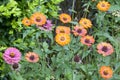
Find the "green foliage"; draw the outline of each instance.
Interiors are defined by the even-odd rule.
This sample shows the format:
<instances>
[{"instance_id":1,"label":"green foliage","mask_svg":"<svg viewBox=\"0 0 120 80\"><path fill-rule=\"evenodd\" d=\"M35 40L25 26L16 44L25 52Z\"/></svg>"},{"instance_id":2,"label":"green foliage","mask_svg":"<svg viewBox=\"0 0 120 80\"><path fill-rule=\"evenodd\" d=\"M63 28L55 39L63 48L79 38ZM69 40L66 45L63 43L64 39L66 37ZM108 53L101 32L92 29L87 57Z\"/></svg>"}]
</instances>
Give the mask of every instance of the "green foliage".
<instances>
[{"instance_id":1,"label":"green foliage","mask_svg":"<svg viewBox=\"0 0 120 80\"><path fill-rule=\"evenodd\" d=\"M98 10L97 10L96 6L98 2L97 0L95 1L87 0L89 1L81 0L80 3L80 16L79 16L77 11L76 10L74 1L78 2L76 1L78 0L70 0L68 1L73 1L72 4L72 10L71 7L67 10L71 13L72 19L72 21L68 24L64 24L60 22L59 22L58 18L60 10L61 10L60 6L59 6L61 2L66 0L3 0L5 1L0 1L0 25L1 23L0 32L0 75L0 80L103 80L100 76L99 72L99 68L104 65L109 66L113 69L114 73L112 78L109 80L119 80L120 78L119 74L120 74L120 41L119 43L120 37L120 17L118 16L113 15L113 13L120 10L120 1L118 0L110 0L108 1L112 4L111 5L110 9L106 12L102 12ZM80 17L80 19L84 17L89 18L92 22L93 26L89 29L87 29L89 35L93 35L95 39L95 43L91 46L89 47L81 43L80 40L83 37L77 37L72 34L70 34L71 41L68 45L62 46L58 45L55 41L55 34L56 36L55 30L57 26L68 26L72 30L74 26L78 24L78 20L80 20L75 17L78 16ZM31 15L36 12L40 12L45 14L47 18L48 19L52 20L53 25L51 31L40 30L36 25L26 26L22 24L22 19L25 17L30 18ZM22 58L19 64L21 65L20 71L11 70L11 65L5 63L3 59L3 55L4 51L9 47L14 47L18 48L21 52L22 54ZM104 57L100 54L99 55L96 49L97 44L101 42L107 42L111 44L114 48L114 53L111 55ZM25 54L28 52L33 52L37 53L40 57L40 60L36 63L31 63L25 60ZM78 55L80 57L80 61L79 62L75 62L74 57L76 56L74 55Z\"/></svg>"}]
</instances>

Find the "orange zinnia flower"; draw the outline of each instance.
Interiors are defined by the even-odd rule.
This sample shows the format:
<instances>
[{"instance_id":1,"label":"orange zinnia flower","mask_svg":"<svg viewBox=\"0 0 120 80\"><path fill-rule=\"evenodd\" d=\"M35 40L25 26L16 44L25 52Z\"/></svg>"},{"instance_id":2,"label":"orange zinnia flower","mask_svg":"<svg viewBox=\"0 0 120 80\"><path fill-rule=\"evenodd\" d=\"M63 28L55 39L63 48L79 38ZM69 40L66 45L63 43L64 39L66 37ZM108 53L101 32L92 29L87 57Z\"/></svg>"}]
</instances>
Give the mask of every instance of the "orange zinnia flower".
<instances>
[{"instance_id":1,"label":"orange zinnia flower","mask_svg":"<svg viewBox=\"0 0 120 80\"><path fill-rule=\"evenodd\" d=\"M93 37L93 36L86 35L88 36L83 36L80 40L81 43L87 45L87 46L91 46L95 41Z\"/></svg>"},{"instance_id":2,"label":"orange zinnia flower","mask_svg":"<svg viewBox=\"0 0 120 80\"><path fill-rule=\"evenodd\" d=\"M39 55L33 52L28 52L27 54L26 52L25 59L29 62L33 62L34 63L39 61Z\"/></svg>"},{"instance_id":3,"label":"orange zinnia flower","mask_svg":"<svg viewBox=\"0 0 120 80\"><path fill-rule=\"evenodd\" d=\"M87 34L87 30L85 29L81 26L76 25L74 28L74 30L72 30L73 34L76 36L85 36Z\"/></svg>"},{"instance_id":4,"label":"orange zinnia flower","mask_svg":"<svg viewBox=\"0 0 120 80\"><path fill-rule=\"evenodd\" d=\"M58 44L62 46L67 45L70 41L70 36L68 34L62 33L60 33L55 36L55 40Z\"/></svg>"},{"instance_id":5,"label":"orange zinnia flower","mask_svg":"<svg viewBox=\"0 0 120 80\"><path fill-rule=\"evenodd\" d=\"M104 1L101 1L97 4L97 8L101 11L105 12L106 10L107 12L110 7L110 4L108 2Z\"/></svg>"},{"instance_id":6,"label":"orange zinnia flower","mask_svg":"<svg viewBox=\"0 0 120 80\"><path fill-rule=\"evenodd\" d=\"M65 26L58 26L56 29L56 34L63 33L70 34L70 28Z\"/></svg>"},{"instance_id":7,"label":"orange zinnia flower","mask_svg":"<svg viewBox=\"0 0 120 80\"><path fill-rule=\"evenodd\" d=\"M114 51L114 50L111 44L104 42L102 42L98 44L97 47L97 51L98 53L104 55L102 56L107 56L112 54Z\"/></svg>"},{"instance_id":8,"label":"orange zinnia flower","mask_svg":"<svg viewBox=\"0 0 120 80\"><path fill-rule=\"evenodd\" d=\"M90 20L86 18L81 18L81 21L80 19L79 24L85 28L91 28L92 26L92 24Z\"/></svg>"},{"instance_id":9,"label":"orange zinnia flower","mask_svg":"<svg viewBox=\"0 0 120 80\"><path fill-rule=\"evenodd\" d=\"M26 26L30 26L31 25L31 21L27 18L23 18L22 23L23 24Z\"/></svg>"},{"instance_id":10,"label":"orange zinnia flower","mask_svg":"<svg viewBox=\"0 0 120 80\"><path fill-rule=\"evenodd\" d=\"M103 78L107 80L111 78L112 78L113 74L113 70L108 66L103 66L101 67L100 68L99 73L101 76Z\"/></svg>"},{"instance_id":11,"label":"orange zinnia flower","mask_svg":"<svg viewBox=\"0 0 120 80\"><path fill-rule=\"evenodd\" d=\"M45 24L47 20L45 15L41 13L37 12L33 14L30 18L32 22L32 24L35 24L40 26Z\"/></svg>"},{"instance_id":12,"label":"orange zinnia flower","mask_svg":"<svg viewBox=\"0 0 120 80\"><path fill-rule=\"evenodd\" d=\"M64 22L62 23L67 23L71 22L71 16L65 13L63 13L59 15L60 21Z\"/></svg>"}]
</instances>

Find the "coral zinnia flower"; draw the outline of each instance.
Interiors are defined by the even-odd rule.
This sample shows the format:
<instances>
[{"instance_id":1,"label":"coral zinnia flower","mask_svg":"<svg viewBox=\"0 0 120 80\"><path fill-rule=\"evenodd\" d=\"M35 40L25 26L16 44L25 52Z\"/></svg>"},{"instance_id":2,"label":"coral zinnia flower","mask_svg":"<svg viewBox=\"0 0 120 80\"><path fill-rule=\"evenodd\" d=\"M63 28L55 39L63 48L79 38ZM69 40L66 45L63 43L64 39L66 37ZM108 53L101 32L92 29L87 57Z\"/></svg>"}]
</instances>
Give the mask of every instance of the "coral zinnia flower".
<instances>
[{"instance_id":1,"label":"coral zinnia flower","mask_svg":"<svg viewBox=\"0 0 120 80\"><path fill-rule=\"evenodd\" d=\"M39 61L39 55L33 52L28 52L27 54L26 52L25 59L29 62L35 63Z\"/></svg>"},{"instance_id":2,"label":"coral zinnia flower","mask_svg":"<svg viewBox=\"0 0 120 80\"><path fill-rule=\"evenodd\" d=\"M10 47L6 49L3 55L3 59L7 62L5 63L11 64L18 63L19 62L21 58L21 54L19 50L15 48L11 47Z\"/></svg>"},{"instance_id":3,"label":"coral zinnia flower","mask_svg":"<svg viewBox=\"0 0 120 80\"><path fill-rule=\"evenodd\" d=\"M65 13L63 13L59 15L60 21L64 22L62 23L67 23L71 22L71 16Z\"/></svg>"},{"instance_id":4,"label":"coral zinnia flower","mask_svg":"<svg viewBox=\"0 0 120 80\"><path fill-rule=\"evenodd\" d=\"M60 33L55 36L55 40L59 45L63 46L69 43L70 41L70 36L68 34L62 33Z\"/></svg>"},{"instance_id":5,"label":"coral zinnia flower","mask_svg":"<svg viewBox=\"0 0 120 80\"><path fill-rule=\"evenodd\" d=\"M80 41L83 45L84 44L88 46L91 46L95 41L93 37L94 36L90 36L89 35L81 37Z\"/></svg>"},{"instance_id":6,"label":"coral zinnia flower","mask_svg":"<svg viewBox=\"0 0 120 80\"><path fill-rule=\"evenodd\" d=\"M31 25L31 21L27 18L23 18L22 23L23 24L26 26L30 26Z\"/></svg>"},{"instance_id":7,"label":"coral zinnia flower","mask_svg":"<svg viewBox=\"0 0 120 80\"><path fill-rule=\"evenodd\" d=\"M105 12L106 10L107 12L110 7L110 4L108 2L104 1L101 1L97 4L97 8L101 11Z\"/></svg>"},{"instance_id":8,"label":"coral zinnia flower","mask_svg":"<svg viewBox=\"0 0 120 80\"><path fill-rule=\"evenodd\" d=\"M101 67L100 68L99 73L101 76L103 78L107 80L111 78L112 78L113 73L112 69L108 66L103 66Z\"/></svg>"},{"instance_id":9,"label":"coral zinnia flower","mask_svg":"<svg viewBox=\"0 0 120 80\"><path fill-rule=\"evenodd\" d=\"M40 25L44 25L45 24L47 20L46 21L46 16L44 14L37 12L33 14L30 18L32 22L32 24Z\"/></svg>"},{"instance_id":10,"label":"coral zinnia flower","mask_svg":"<svg viewBox=\"0 0 120 80\"><path fill-rule=\"evenodd\" d=\"M70 34L70 28L65 26L59 26L56 28L56 32L57 34L62 33Z\"/></svg>"},{"instance_id":11,"label":"coral zinnia flower","mask_svg":"<svg viewBox=\"0 0 120 80\"><path fill-rule=\"evenodd\" d=\"M85 36L87 34L87 30L85 29L81 26L75 26L73 31L72 29L72 31L75 36Z\"/></svg>"},{"instance_id":12,"label":"coral zinnia flower","mask_svg":"<svg viewBox=\"0 0 120 80\"><path fill-rule=\"evenodd\" d=\"M111 54L115 51L114 50L111 44L104 42L102 42L98 44L97 47L97 51L98 53L104 55L102 56L106 56Z\"/></svg>"},{"instance_id":13,"label":"coral zinnia flower","mask_svg":"<svg viewBox=\"0 0 120 80\"><path fill-rule=\"evenodd\" d=\"M85 18L81 18L81 21L80 19L79 24L85 28L91 28L92 26L92 24L90 20Z\"/></svg>"}]
</instances>

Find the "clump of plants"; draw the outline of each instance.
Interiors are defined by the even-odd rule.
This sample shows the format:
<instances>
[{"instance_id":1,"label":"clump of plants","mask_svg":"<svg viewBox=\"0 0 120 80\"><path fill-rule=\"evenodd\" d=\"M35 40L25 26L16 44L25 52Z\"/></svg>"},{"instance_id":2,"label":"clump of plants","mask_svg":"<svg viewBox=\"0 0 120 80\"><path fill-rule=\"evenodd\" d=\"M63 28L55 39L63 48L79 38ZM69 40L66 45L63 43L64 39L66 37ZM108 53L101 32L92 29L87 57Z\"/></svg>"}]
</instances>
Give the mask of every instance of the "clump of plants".
<instances>
[{"instance_id":1,"label":"clump of plants","mask_svg":"<svg viewBox=\"0 0 120 80\"><path fill-rule=\"evenodd\" d=\"M4 1L0 1L0 17L1 15L0 21L1 25L0 30L0 66L1 64L0 71L0 79L3 80L97 80L119 80L120 78L119 73L120 75L120 65L119 61L120 59L119 54L120 52L119 47L120 49L119 43L120 45L119 39L120 41L119 35L120 37L119 31L120 33L119 25L120 17L118 16L120 8L119 4L120 4L119 0L114 1L114 0L105 1L103 0L92 0L84 1L86 0L81 0L81 6L80 10L81 14L80 18L76 17L78 13L75 9L75 4L76 0L72 0L72 9L68 11L71 13L61 12L60 2L66 2L62 0L25 0L27 1L22 0L18 1L19 0L6 0Z\"/></svg>"}]
</instances>

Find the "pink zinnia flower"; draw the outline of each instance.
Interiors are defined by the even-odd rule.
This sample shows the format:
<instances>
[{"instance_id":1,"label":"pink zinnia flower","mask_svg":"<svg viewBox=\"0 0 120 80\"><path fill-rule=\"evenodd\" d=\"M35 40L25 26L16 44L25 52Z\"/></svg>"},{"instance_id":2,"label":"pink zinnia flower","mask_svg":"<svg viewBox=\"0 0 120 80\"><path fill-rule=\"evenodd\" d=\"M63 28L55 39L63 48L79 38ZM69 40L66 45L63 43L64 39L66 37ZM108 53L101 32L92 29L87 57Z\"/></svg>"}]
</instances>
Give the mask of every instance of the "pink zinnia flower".
<instances>
[{"instance_id":1,"label":"pink zinnia flower","mask_svg":"<svg viewBox=\"0 0 120 80\"><path fill-rule=\"evenodd\" d=\"M104 55L102 56L107 56L112 54L114 51L114 50L113 46L109 43L105 42L102 42L98 44L97 47L97 51L98 53Z\"/></svg>"},{"instance_id":2,"label":"pink zinnia flower","mask_svg":"<svg viewBox=\"0 0 120 80\"><path fill-rule=\"evenodd\" d=\"M76 25L74 28L74 30L72 30L73 34L76 36L85 36L87 34L87 30L85 29L81 26Z\"/></svg>"},{"instance_id":3,"label":"pink zinnia flower","mask_svg":"<svg viewBox=\"0 0 120 80\"><path fill-rule=\"evenodd\" d=\"M52 25L51 20L47 20L46 22L47 23L42 26L36 26L42 30L44 30L48 31L52 30L53 23Z\"/></svg>"},{"instance_id":4,"label":"pink zinnia flower","mask_svg":"<svg viewBox=\"0 0 120 80\"><path fill-rule=\"evenodd\" d=\"M88 46L89 48L95 41L95 40L93 36L87 35L82 37L81 36L80 42L83 44Z\"/></svg>"},{"instance_id":5,"label":"pink zinnia flower","mask_svg":"<svg viewBox=\"0 0 120 80\"><path fill-rule=\"evenodd\" d=\"M10 47L6 49L3 55L3 59L7 62L5 63L11 64L18 63L20 61L21 57L21 52L17 49L13 47Z\"/></svg>"}]
</instances>

